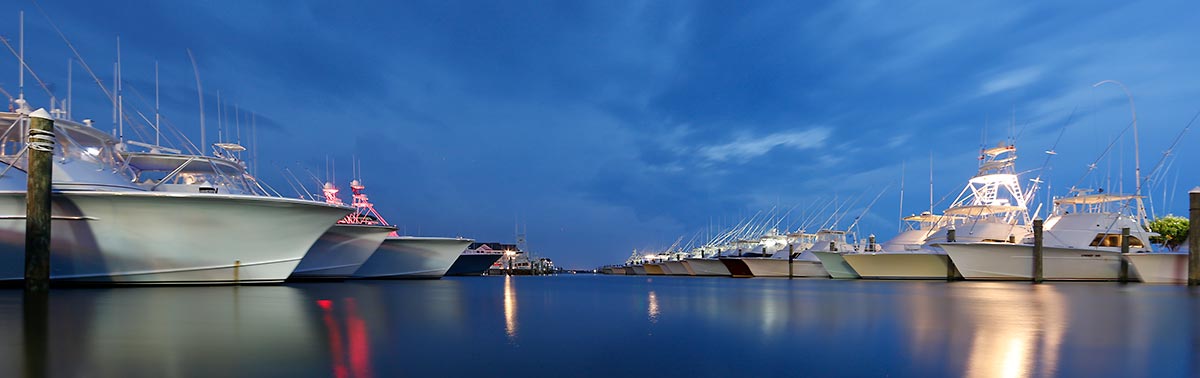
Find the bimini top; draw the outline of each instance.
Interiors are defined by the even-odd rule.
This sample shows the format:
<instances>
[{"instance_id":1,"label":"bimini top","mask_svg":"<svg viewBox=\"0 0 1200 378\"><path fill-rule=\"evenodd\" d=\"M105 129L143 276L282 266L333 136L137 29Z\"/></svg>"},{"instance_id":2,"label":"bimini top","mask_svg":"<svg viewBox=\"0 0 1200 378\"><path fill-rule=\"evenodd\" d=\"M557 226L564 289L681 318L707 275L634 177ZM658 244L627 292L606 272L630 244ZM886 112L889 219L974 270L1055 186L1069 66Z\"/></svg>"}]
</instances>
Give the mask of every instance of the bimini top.
<instances>
[{"instance_id":1,"label":"bimini top","mask_svg":"<svg viewBox=\"0 0 1200 378\"><path fill-rule=\"evenodd\" d=\"M131 167L138 171L159 171L170 172L178 170L182 173L211 173L234 176L242 174L244 170L241 166L234 162L214 157L189 155L129 152L123 152L122 155Z\"/></svg>"},{"instance_id":2,"label":"bimini top","mask_svg":"<svg viewBox=\"0 0 1200 378\"><path fill-rule=\"evenodd\" d=\"M1134 195L1118 194L1099 193L1095 194L1091 194L1060 198L1054 200L1054 203L1060 205L1085 205L1098 204L1112 202L1126 201L1141 198L1141 196Z\"/></svg>"},{"instance_id":3,"label":"bimini top","mask_svg":"<svg viewBox=\"0 0 1200 378\"><path fill-rule=\"evenodd\" d=\"M933 214L929 212L923 212L917 215L912 215L902 218L902 220L907 221L927 223L937 223L942 221L946 219L962 219L962 216L941 215Z\"/></svg>"},{"instance_id":4,"label":"bimini top","mask_svg":"<svg viewBox=\"0 0 1200 378\"><path fill-rule=\"evenodd\" d=\"M1011 212L1024 211L1026 207L1011 205L964 205L949 208L944 211L945 214L951 216L980 216Z\"/></svg>"}]
</instances>

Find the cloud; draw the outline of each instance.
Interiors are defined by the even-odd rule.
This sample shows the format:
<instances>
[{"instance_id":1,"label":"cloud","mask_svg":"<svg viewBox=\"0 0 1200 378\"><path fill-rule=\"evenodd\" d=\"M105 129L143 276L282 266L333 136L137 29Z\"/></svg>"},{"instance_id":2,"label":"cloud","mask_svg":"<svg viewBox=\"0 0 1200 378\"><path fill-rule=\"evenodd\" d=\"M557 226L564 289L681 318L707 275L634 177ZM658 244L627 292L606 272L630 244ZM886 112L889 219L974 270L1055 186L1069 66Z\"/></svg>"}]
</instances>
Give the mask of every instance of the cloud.
<instances>
[{"instance_id":1,"label":"cloud","mask_svg":"<svg viewBox=\"0 0 1200 378\"><path fill-rule=\"evenodd\" d=\"M829 136L831 131L827 128L813 128L802 131L777 133L761 136L742 135L730 142L702 147L698 149L699 154L709 161L720 162L731 161L744 162L765 154L778 147L793 148L798 150L815 148L822 145Z\"/></svg>"},{"instance_id":2,"label":"cloud","mask_svg":"<svg viewBox=\"0 0 1200 378\"><path fill-rule=\"evenodd\" d=\"M980 87L980 95L987 95L1027 85L1037 80L1042 75L1042 69L1031 67L1004 73L995 78L986 82Z\"/></svg>"}]
</instances>

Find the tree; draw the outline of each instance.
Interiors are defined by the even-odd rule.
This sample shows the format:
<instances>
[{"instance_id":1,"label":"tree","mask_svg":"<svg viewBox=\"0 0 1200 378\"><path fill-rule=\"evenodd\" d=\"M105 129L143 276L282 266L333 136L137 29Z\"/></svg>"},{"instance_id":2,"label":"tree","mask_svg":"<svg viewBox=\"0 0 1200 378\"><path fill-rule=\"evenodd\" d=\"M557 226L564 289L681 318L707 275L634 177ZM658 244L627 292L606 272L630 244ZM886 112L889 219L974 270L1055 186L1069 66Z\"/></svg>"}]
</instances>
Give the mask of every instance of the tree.
<instances>
[{"instance_id":1,"label":"tree","mask_svg":"<svg viewBox=\"0 0 1200 378\"><path fill-rule=\"evenodd\" d=\"M1175 250L1187 239L1189 226L1189 221L1187 218L1171 215L1168 215L1155 219L1149 223L1150 230L1162 236L1151 238L1151 242L1162 244L1171 250Z\"/></svg>"}]
</instances>

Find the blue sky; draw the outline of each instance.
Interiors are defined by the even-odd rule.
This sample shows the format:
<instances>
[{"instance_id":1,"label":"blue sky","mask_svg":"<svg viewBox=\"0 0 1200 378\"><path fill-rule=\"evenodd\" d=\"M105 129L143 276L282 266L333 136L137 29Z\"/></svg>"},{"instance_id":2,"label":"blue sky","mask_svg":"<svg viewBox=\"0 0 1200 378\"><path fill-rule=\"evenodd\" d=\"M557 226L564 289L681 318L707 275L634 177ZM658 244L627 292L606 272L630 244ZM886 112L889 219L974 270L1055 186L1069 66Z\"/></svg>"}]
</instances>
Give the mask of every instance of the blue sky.
<instances>
[{"instance_id":1,"label":"blue sky","mask_svg":"<svg viewBox=\"0 0 1200 378\"><path fill-rule=\"evenodd\" d=\"M1047 178L1050 195L1063 195L1071 185L1133 189L1133 142L1124 137L1087 177L1086 169L1131 121L1127 98L1118 86L1091 87L1100 80L1121 80L1133 93L1138 111L1143 172L1148 172L1200 107L1200 4L1195 2L1032 4L1005 2L846 2L596 1L490 2L140 1L104 2L44 0L40 3L106 85L111 85L116 39L120 34L128 106L151 111L155 61L159 61L163 116L196 144L200 138L195 82L185 49L195 52L206 94L208 142L217 140L215 96L258 115L258 174L286 194L293 194L277 168L305 166L322 176L327 158L335 161L340 186L349 180L351 157L362 159L363 177L381 212L408 233L512 241L515 222L527 228L531 248L571 268L621 262L633 248L654 248L767 209L864 196L840 225L844 228L881 189L889 187L860 223L861 230L886 239L896 232L898 214L916 213L929 206L929 162L933 156L934 197L954 196L974 171L980 146L1015 137L1020 154L1018 169ZM64 97L70 51L30 1L8 0L1 34L15 42L17 10L26 9L27 57L34 71ZM1195 131L1186 134L1161 180L1148 184L1157 213L1187 213L1184 191L1200 183L1190 147L1200 140ZM73 72L75 118L94 118L99 128L111 128L110 104L78 65ZM7 54L0 65L0 88L16 93L16 59ZM48 104L47 94L27 77L26 93L38 106ZM906 166L904 210L899 208L900 166ZM1056 156L1042 164L1064 125Z\"/></svg>"}]
</instances>

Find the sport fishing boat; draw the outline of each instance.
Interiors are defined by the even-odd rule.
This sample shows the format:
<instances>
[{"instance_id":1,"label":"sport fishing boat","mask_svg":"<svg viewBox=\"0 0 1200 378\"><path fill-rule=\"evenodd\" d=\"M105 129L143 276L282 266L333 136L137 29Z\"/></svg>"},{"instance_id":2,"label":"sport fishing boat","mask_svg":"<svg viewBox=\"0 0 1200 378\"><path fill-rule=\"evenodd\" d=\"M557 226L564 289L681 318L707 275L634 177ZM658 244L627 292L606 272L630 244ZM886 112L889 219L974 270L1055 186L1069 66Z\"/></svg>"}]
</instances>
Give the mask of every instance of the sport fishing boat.
<instances>
[{"instance_id":1,"label":"sport fishing boat","mask_svg":"<svg viewBox=\"0 0 1200 378\"><path fill-rule=\"evenodd\" d=\"M919 246L906 245L904 249L888 249L896 243L884 243L882 251L847 253L841 256L862 278L885 279L952 279L961 277L944 250L936 245L950 241L975 242L1006 242L1012 244L1029 233L1027 204L1032 197L1032 192L1026 193L1021 187L1013 165L1016 158L1016 146L1003 144L981 151L978 173L970 179L955 201L938 220L942 222L929 227L930 233Z\"/></svg>"},{"instance_id":2,"label":"sport fishing boat","mask_svg":"<svg viewBox=\"0 0 1200 378\"><path fill-rule=\"evenodd\" d=\"M936 225L941 224L946 220L939 215L934 215L928 212L901 218L906 225L907 229L883 244L879 245L869 242L862 252L876 252L886 250L894 251L919 250L929 236L935 229ZM833 279L856 279L861 277L857 271L845 260L844 255L860 251L845 243L843 238L841 244L834 244L831 249L827 243L821 243L816 246L822 249L813 249L813 254L822 262L822 266Z\"/></svg>"},{"instance_id":3,"label":"sport fishing boat","mask_svg":"<svg viewBox=\"0 0 1200 378\"><path fill-rule=\"evenodd\" d=\"M815 242L819 240L821 233L811 234L801 232L783 235L772 232L762 238L761 244L767 247L766 251L774 251L768 257L744 257L740 258L754 277L823 277L827 276L819 261L810 253L805 253L805 250L812 248Z\"/></svg>"},{"instance_id":4,"label":"sport fishing boat","mask_svg":"<svg viewBox=\"0 0 1200 378\"><path fill-rule=\"evenodd\" d=\"M462 251L475 240L464 238L400 236L394 232L385 238L380 246L360 267L353 275L359 278L424 279L441 279ZM365 192L365 187L359 180L353 180L350 186L352 190L352 206L356 209L355 214L362 214L358 221L364 224L373 224L388 225L369 200Z\"/></svg>"},{"instance_id":5,"label":"sport fishing boat","mask_svg":"<svg viewBox=\"0 0 1200 378\"><path fill-rule=\"evenodd\" d=\"M725 266L717 257L721 249L716 246L704 246L695 249L692 253L694 257L685 258L683 262L694 275L699 276L730 276L730 272Z\"/></svg>"},{"instance_id":6,"label":"sport fishing boat","mask_svg":"<svg viewBox=\"0 0 1200 378\"><path fill-rule=\"evenodd\" d=\"M90 121L78 122L54 118L56 143L53 160L52 203L51 279L62 282L170 284L275 283L285 280L319 236L352 209L311 201L253 195L254 180L241 165L224 159L202 156L143 154L135 158L121 152L128 145L91 126ZM51 118L45 110L31 112L23 100L16 100L18 111L0 113L0 123L9 125L1 138L0 161L4 162L0 178L0 280L14 281L23 279L25 220L25 137L29 116Z\"/></svg>"},{"instance_id":7,"label":"sport fishing boat","mask_svg":"<svg viewBox=\"0 0 1200 378\"><path fill-rule=\"evenodd\" d=\"M1129 243L1131 256L1156 255L1147 242L1158 234L1146 230L1145 225L1127 209L1141 208L1141 197L1131 195L1092 193L1088 190L1073 190L1074 195L1054 200L1055 209L1045 223L1043 242L1043 272L1045 280L1118 280L1121 264L1122 228L1130 229ZM964 278L974 280L1028 280L1032 278L1033 262L1033 240L1031 235L1018 244L1001 242L943 243L938 244L951 256ZM1135 265L1129 277L1135 277L1139 271ZM1142 266L1150 273L1149 266Z\"/></svg>"},{"instance_id":8,"label":"sport fishing boat","mask_svg":"<svg viewBox=\"0 0 1200 378\"><path fill-rule=\"evenodd\" d=\"M386 237L396 231L397 227L364 222L366 214L360 213L361 208L355 208L356 212L348 215L329 228L313 245L292 274L290 278L303 280L314 279L344 279L353 275L358 269L380 246ZM345 206L338 194L339 190L334 184L326 182L322 188L325 202L334 205Z\"/></svg>"},{"instance_id":9,"label":"sport fishing boat","mask_svg":"<svg viewBox=\"0 0 1200 378\"><path fill-rule=\"evenodd\" d=\"M505 251L514 251L518 248L514 245L509 245L498 243L472 243L459 255L446 274L448 276L478 276L482 275L505 254Z\"/></svg>"}]
</instances>

